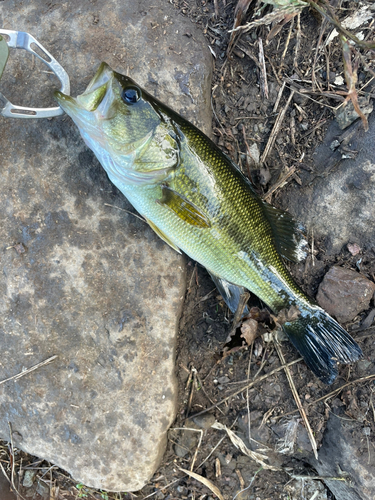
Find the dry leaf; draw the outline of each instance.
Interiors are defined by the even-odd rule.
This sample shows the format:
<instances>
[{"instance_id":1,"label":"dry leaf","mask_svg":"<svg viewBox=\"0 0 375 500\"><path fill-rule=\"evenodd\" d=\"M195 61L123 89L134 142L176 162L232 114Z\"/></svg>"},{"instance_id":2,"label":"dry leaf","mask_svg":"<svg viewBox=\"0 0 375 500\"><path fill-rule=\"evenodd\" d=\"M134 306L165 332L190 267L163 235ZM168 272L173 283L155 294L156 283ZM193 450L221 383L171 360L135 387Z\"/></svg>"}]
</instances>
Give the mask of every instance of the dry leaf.
<instances>
[{"instance_id":1,"label":"dry leaf","mask_svg":"<svg viewBox=\"0 0 375 500\"><path fill-rule=\"evenodd\" d=\"M279 312L277 316L271 315L272 318L277 325L282 326L283 324L297 320L301 313L297 306L292 305L289 309L283 309Z\"/></svg>"},{"instance_id":2,"label":"dry leaf","mask_svg":"<svg viewBox=\"0 0 375 500\"><path fill-rule=\"evenodd\" d=\"M244 442L230 429L226 426L216 421L211 427L215 429L227 431L228 436L235 447L239 449L242 453L251 458L259 464L265 469L276 471L282 470L278 468L267 464L263 460L269 460L267 456L257 452L251 451L253 450L248 449Z\"/></svg>"},{"instance_id":3,"label":"dry leaf","mask_svg":"<svg viewBox=\"0 0 375 500\"><path fill-rule=\"evenodd\" d=\"M241 338L245 338L244 339L248 345L251 345L254 341L257 336L258 328L258 322L255 320L250 318L250 319L245 320L242 324L240 328L241 330Z\"/></svg>"},{"instance_id":4,"label":"dry leaf","mask_svg":"<svg viewBox=\"0 0 375 500\"><path fill-rule=\"evenodd\" d=\"M361 251L361 249L358 244L354 243L355 244L350 244L350 242L347 246L348 249L350 253L354 256L360 253Z\"/></svg>"},{"instance_id":5,"label":"dry leaf","mask_svg":"<svg viewBox=\"0 0 375 500\"><path fill-rule=\"evenodd\" d=\"M224 498L221 493L217 486L216 486L210 481L208 479L193 472L179 467L180 470L191 477L192 477L210 489L220 500L224 500Z\"/></svg>"}]
</instances>

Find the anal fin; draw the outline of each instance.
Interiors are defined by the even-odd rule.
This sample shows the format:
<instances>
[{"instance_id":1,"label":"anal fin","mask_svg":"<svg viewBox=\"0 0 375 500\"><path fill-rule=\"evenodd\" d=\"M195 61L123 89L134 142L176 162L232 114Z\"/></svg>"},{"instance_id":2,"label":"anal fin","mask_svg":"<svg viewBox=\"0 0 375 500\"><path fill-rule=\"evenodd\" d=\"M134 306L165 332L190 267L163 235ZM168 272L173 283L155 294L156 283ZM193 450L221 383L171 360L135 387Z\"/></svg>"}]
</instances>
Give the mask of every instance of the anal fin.
<instances>
[{"instance_id":1,"label":"anal fin","mask_svg":"<svg viewBox=\"0 0 375 500\"><path fill-rule=\"evenodd\" d=\"M232 313L236 312L239 304L241 295L245 292L245 288L231 283L222 278L219 277L209 271L208 271L218 290ZM244 311L244 315L248 314L249 311L247 306L245 306Z\"/></svg>"},{"instance_id":2,"label":"anal fin","mask_svg":"<svg viewBox=\"0 0 375 500\"><path fill-rule=\"evenodd\" d=\"M149 225L159 237L173 249L179 253L181 254L181 252L179 248L159 229L155 224L148 219L146 217L146 220Z\"/></svg>"}]
</instances>

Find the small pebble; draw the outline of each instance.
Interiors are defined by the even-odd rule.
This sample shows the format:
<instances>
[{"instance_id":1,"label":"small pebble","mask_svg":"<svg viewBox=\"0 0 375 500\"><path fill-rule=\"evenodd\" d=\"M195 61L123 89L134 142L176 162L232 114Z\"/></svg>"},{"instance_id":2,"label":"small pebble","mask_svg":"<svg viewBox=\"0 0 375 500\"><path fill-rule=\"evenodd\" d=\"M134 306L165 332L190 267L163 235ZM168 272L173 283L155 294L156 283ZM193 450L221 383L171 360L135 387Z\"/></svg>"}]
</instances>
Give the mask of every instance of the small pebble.
<instances>
[{"instance_id":1,"label":"small pebble","mask_svg":"<svg viewBox=\"0 0 375 500\"><path fill-rule=\"evenodd\" d=\"M367 309L375 290L375 284L371 281L361 274L355 271L337 266L333 266L324 277L323 281L319 286L317 300L320 306L330 314L336 317L338 321L344 323L353 320L357 314Z\"/></svg>"},{"instance_id":2,"label":"small pebble","mask_svg":"<svg viewBox=\"0 0 375 500\"><path fill-rule=\"evenodd\" d=\"M24 488L31 488L33 485L36 473L34 470L26 470L24 476L22 484Z\"/></svg>"},{"instance_id":3,"label":"small pebble","mask_svg":"<svg viewBox=\"0 0 375 500\"><path fill-rule=\"evenodd\" d=\"M197 417L193 417L193 420L195 424L199 427L203 429L207 429L211 427L214 423L216 420L213 414L204 414L202 415L198 415Z\"/></svg>"}]
</instances>

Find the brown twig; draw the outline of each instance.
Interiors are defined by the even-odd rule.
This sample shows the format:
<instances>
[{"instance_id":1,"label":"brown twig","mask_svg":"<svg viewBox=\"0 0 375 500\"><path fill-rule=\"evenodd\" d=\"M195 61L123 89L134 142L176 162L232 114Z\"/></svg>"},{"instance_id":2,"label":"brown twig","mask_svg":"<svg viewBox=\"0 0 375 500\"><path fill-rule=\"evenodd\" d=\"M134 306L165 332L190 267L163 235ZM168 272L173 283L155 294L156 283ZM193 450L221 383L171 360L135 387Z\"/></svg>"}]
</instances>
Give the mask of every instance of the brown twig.
<instances>
[{"instance_id":1,"label":"brown twig","mask_svg":"<svg viewBox=\"0 0 375 500\"><path fill-rule=\"evenodd\" d=\"M217 18L219 17L219 13L218 0L214 0L214 5L216 19Z\"/></svg>"},{"instance_id":2,"label":"brown twig","mask_svg":"<svg viewBox=\"0 0 375 500\"><path fill-rule=\"evenodd\" d=\"M249 399L249 388L247 388L246 391L247 408L248 424L248 436L250 440L251 438L251 417ZM248 367L247 374L247 383L249 383L250 378L250 374L251 362L253 351L254 341L251 345L251 347L249 357Z\"/></svg>"},{"instance_id":3,"label":"brown twig","mask_svg":"<svg viewBox=\"0 0 375 500\"><path fill-rule=\"evenodd\" d=\"M269 201L275 191L276 191L285 184L288 179L294 174L296 170L296 166L293 166L289 168L289 170L282 177L282 178L273 185L262 197L263 200L268 201Z\"/></svg>"},{"instance_id":4,"label":"brown twig","mask_svg":"<svg viewBox=\"0 0 375 500\"><path fill-rule=\"evenodd\" d=\"M301 28L300 17L300 13L298 13L297 16L297 31L295 49L294 60L293 65L295 69L298 69L298 53L300 48L301 42Z\"/></svg>"},{"instance_id":5,"label":"brown twig","mask_svg":"<svg viewBox=\"0 0 375 500\"><path fill-rule=\"evenodd\" d=\"M326 29L328 21L325 18L321 24L319 38L315 50L314 59L312 68L312 72L311 76L312 80L312 90L315 91L316 86L317 82L315 74L315 69L318 57L320 51L320 47L322 42L322 39Z\"/></svg>"},{"instance_id":6,"label":"brown twig","mask_svg":"<svg viewBox=\"0 0 375 500\"><path fill-rule=\"evenodd\" d=\"M279 76L281 79L281 72L283 67L283 63L287 52L291 37L292 32L294 25L294 17L291 22L287 38L285 45L284 50L282 54L280 62Z\"/></svg>"},{"instance_id":7,"label":"brown twig","mask_svg":"<svg viewBox=\"0 0 375 500\"><path fill-rule=\"evenodd\" d=\"M260 85L263 95L267 100L269 97L268 84L267 77L267 73L264 56L263 43L261 38L259 38L259 51L260 73Z\"/></svg>"},{"instance_id":8,"label":"brown twig","mask_svg":"<svg viewBox=\"0 0 375 500\"><path fill-rule=\"evenodd\" d=\"M294 90L292 90L290 94L286 104L279 114L276 120L268 141L260 160L261 163L264 163L267 157L269 152L272 148L277 136L279 132L287 110L292 99L294 94Z\"/></svg>"},{"instance_id":9,"label":"brown twig","mask_svg":"<svg viewBox=\"0 0 375 500\"><path fill-rule=\"evenodd\" d=\"M314 438L312 430L305 411L303 407L299 396L292 377L291 372L287 366L284 370L287 377L292 393L297 406L305 425L312 448L315 458L318 460L317 446L315 438ZM277 341L275 341L275 346L281 363L285 366L285 359L280 347Z\"/></svg>"},{"instance_id":10,"label":"brown twig","mask_svg":"<svg viewBox=\"0 0 375 500\"><path fill-rule=\"evenodd\" d=\"M282 85L282 82L279 77L276 71L275 67L271 58L267 55L266 54L266 58L267 58L270 65L273 73L277 81L280 86Z\"/></svg>"},{"instance_id":11,"label":"brown twig","mask_svg":"<svg viewBox=\"0 0 375 500\"><path fill-rule=\"evenodd\" d=\"M196 371L196 378L199 384L199 386L204 394L210 402L212 404L214 404L214 402L210 397L206 391L203 384L201 379L200 379L198 371ZM218 408L219 411L223 414L222 410Z\"/></svg>"},{"instance_id":12,"label":"brown twig","mask_svg":"<svg viewBox=\"0 0 375 500\"><path fill-rule=\"evenodd\" d=\"M276 113L282 96L283 92L285 88L286 83L285 80L284 80L279 90L277 98L273 109L273 113Z\"/></svg>"},{"instance_id":13,"label":"brown twig","mask_svg":"<svg viewBox=\"0 0 375 500\"><path fill-rule=\"evenodd\" d=\"M343 389L351 385L353 385L359 383L365 382L374 378L375 378L375 374L370 375L365 377L362 377L353 381L348 382L331 392L315 400L305 404L307 405L305 406L311 406L316 404L322 401L329 399L334 396L341 392ZM291 415L299 411L297 409L274 418L279 419Z\"/></svg>"},{"instance_id":14,"label":"brown twig","mask_svg":"<svg viewBox=\"0 0 375 500\"><path fill-rule=\"evenodd\" d=\"M254 62L259 69L260 69L260 64L256 57L245 47L243 45L237 44L237 48L241 50L245 54Z\"/></svg>"},{"instance_id":15,"label":"brown twig","mask_svg":"<svg viewBox=\"0 0 375 500\"><path fill-rule=\"evenodd\" d=\"M195 307L200 304L200 303L205 301L209 299L213 292L217 291L217 288L215 288L212 290L198 301L197 302L194 306Z\"/></svg>"}]
</instances>

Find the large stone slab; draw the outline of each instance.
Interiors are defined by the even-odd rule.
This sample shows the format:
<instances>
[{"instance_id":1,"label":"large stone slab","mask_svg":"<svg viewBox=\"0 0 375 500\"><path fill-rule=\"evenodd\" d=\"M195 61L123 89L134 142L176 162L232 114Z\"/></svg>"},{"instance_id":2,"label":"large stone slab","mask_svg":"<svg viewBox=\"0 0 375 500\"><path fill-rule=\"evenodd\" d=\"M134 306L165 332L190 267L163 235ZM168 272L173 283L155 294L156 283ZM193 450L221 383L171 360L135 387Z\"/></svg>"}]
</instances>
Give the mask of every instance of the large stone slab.
<instances>
[{"instance_id":1,"label":"large stone slab","mask_svg":"<svg viewBox=\"0 0 375 500\"><path fill-rule=\"evenodd\" d=\"M347 481L325 480L326 484L338 500L373 500L375 493L375 476L374 472L375 462L373 455L369 450L370 443L368 437L371 431L369 426L363 427L361 422L331 413L329 418L318 460L310 457L310 463L322 477L343 477Z\"/></svg>"},{"instance_id":2,"label":"large stone slab","mask_svg":"<svg viewBox=\"0 0 375 500\"><path fill-rule=\"evenodd\" d=\"M300 174L303 182L303 186L293 185L284 191L282 201L294 216L305 224L308 230L314 230L314 235L318 237L324 237L328 253L338 253L346 243L358 243L360 247L370 249L375 246L375 135L375 117L373 113L369 118L369 131L365 133L360 123L353 124L347 131L341 131L336 123L332 123L328 130L323 144L317 148L314 157L314 167L312 171L301 170Z\"/></svg>"},{"instance_id":3,"label":"large stone slab","mask_svg":"<svg viewBox=\"0 0 375 500\"><path fill-rule=\"evenodd\" d=\"M71 473L74 479L91 487L117 491L133 491L141 488L154 472L163 454L167 429L175 417L176 389L174 370L176 331L184 294L184 259L161 241L145 223L122 209L132 211L131 206L109 181L101 167L84 145L72 122L66 116L44 121L0 119L0 294L0 380L10 377L52 355L59 355L55 361L17 380L0 385L0 437L9 440L9 421L12 427L15 446L58 465ZM82 91L103 59L120 72L129 74L152 93L209 132L211 120L209 105L211 57L199 32L167 2L110 0L105 2L80 0L66 3L34 0L23 3L7 0L0 3L0 27L31 32L64 65L71 77L73 96ZM13 51L1 86L2 92L16 104L39 105L53 104L50 94L55 85L53 78L39 62Z\"/></svg>"}]
</instances>

